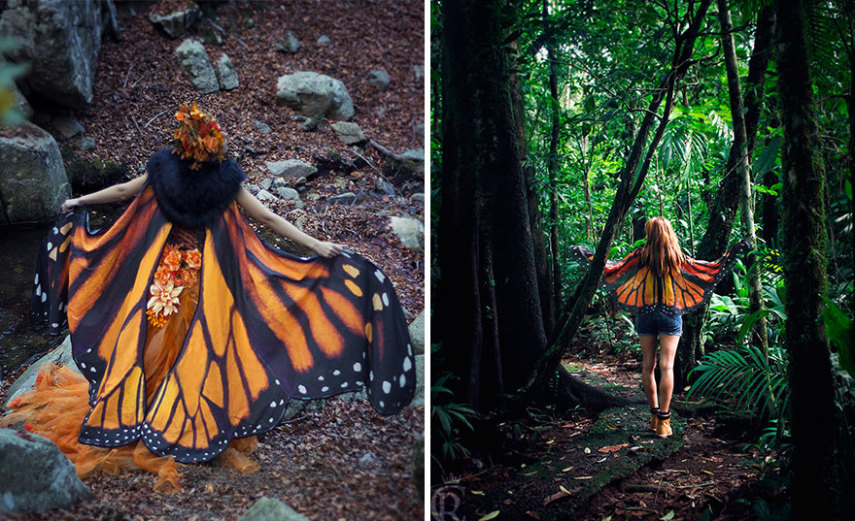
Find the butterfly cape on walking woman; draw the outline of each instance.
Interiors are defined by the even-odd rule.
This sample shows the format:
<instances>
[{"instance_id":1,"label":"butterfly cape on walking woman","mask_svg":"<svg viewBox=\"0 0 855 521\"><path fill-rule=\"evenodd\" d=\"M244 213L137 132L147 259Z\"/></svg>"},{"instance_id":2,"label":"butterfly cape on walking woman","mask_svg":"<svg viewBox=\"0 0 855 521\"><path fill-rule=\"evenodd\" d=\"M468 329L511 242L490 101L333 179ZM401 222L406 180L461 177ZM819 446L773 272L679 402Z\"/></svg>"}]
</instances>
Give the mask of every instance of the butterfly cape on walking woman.
<instances>
[{"instance_id":1,"label":"butterfly cape on walking woman","mask_svg":"<svg viewBox=\"0 0 855 521\"><path fill-rule=\"evenodd\" d=\"M688 258L682 263L679 274L675 276L667 275L657 278L650 268L642 264L641 248L634 250L620 261L607 261L603 273L601 283L609 292L619 308L634 314L649 312L656 310L673 315L681 315L695 311L709 301L715 287L729 270L737 256L749 249L748 242L744 240L732 246L722 257L714 261L705 261ZM571 252L584 269L588 270L594 257L594 253L584 246L572 246Z\"/></svg>"}]
</instances>

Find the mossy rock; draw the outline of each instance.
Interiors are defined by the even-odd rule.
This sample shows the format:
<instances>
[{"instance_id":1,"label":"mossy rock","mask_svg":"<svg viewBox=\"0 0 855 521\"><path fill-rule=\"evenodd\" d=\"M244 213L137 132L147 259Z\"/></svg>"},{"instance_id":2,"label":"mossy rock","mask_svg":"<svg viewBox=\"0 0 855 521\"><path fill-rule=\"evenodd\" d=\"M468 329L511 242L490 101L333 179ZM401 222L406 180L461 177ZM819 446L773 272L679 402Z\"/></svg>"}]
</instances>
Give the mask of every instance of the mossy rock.
<instances>
[{"instance_id":1,"label":"mossy rock","mask_svg":"<svg viewBox=\"0 0 855 521\"><path fill-rule=\"evenodd\" d=\"M67 168L67 172L70 182L75 193L89 193L112 185L123 180L127 173L126 168L118 163L111 161L103 161L97 158L91 159L76 159L71 162Z\"/></svg>"}]
</instances>

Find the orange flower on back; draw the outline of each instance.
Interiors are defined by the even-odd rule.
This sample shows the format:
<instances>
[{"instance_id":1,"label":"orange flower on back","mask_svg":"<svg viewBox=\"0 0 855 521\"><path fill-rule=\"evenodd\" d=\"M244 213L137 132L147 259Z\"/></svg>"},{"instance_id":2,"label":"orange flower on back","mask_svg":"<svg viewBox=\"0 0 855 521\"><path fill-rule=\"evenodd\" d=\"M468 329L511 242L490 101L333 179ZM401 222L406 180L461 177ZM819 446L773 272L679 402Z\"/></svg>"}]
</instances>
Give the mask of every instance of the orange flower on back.
<instances>
[{"instance_id":1,"label":"orange flower on back","mask_svg":"<svg viewBox=\"0 0 855 521\"><path fill-rule=\"evenodd\" d=\"M187 250L182 252L187 267L195 269L201 267L202 254L196 249L191 250Z\"/></svg>"},{"instance_id":2,"label":"orange flower on back","mask_svg":"<svg viewBox=\"0 0 855 521\"><path fill-rule=\"evenodd\" d=\"M180 269L182 258L181 252L178 249L174 248L169 251L164 253L162 263L165 267L172 271Z\"/></svg>"},{"instance_id":3,"label":"orange flower on back","mask_svg":"<svg viewBox=\"0 0 855 521\"><path fill-rule=\"evenodd\" d=\"M190 169L197 169L201 167L202 163L217 160L221 162L224 158L224 143L225 139L215 119L209 115L199 110L195 102L191 106L181 105L175 115L176 120L180 123L174 134L173 152L183 159L193 159Z\"/></svg>"}]
</instances>

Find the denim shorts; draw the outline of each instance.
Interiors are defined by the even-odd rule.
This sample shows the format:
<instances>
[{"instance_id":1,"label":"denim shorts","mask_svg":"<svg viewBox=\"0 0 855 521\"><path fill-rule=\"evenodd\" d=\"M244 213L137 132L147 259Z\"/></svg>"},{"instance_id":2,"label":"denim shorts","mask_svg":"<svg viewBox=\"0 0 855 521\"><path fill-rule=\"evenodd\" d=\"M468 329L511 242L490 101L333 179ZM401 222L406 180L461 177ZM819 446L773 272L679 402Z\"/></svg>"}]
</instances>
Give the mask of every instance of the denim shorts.
<instances>
[{"instance_id":1,"label":"denim shorts","mask_svg":"<svg viewBox=\"0 0 855 521\"><path fill-rule=\"evenodd\" d=\"M658 311L653 311L655 312L639 314L635 316L635 325L638 336L656 336L660 334L669 335L681 335L682 331L682 317L679 315L671 315Z\"/></svg>"}]
</instances>

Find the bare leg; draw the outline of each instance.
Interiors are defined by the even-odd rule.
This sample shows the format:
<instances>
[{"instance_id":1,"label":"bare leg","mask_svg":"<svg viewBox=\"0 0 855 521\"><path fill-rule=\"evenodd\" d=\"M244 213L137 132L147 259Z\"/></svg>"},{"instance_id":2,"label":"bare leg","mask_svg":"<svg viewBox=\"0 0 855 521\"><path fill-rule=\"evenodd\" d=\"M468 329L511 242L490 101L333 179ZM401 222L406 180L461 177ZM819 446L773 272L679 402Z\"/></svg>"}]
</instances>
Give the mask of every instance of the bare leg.
<instances>
[{"instance_id":1,"label":"bare leg","mask_svg":"<svg viewBox=\"0 0 855 521\"><path fill-rule=\"evenodd\" d=\"M659 396L660 409L662 413L670 412L670 405L674 384L673 366L680 335L660 335L659 338L661 348L659 360L660 371Z\"/></svg>"},{"instance_id":2,"label":"bare leg","mask_svg":"<svg viewBox=\"0 0 855 521\"><path fill-rule=\"evenodd\" d=\"M658 403L657 388L654 376L654 372L656 365L657 338L653 336L644 335L639 337L642 350L642 385L650 408L655 409L659 407Z\"/></svg>"}]
</instances>

